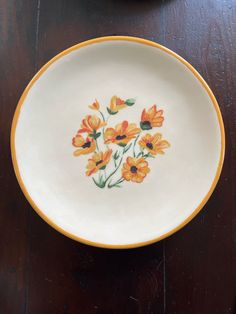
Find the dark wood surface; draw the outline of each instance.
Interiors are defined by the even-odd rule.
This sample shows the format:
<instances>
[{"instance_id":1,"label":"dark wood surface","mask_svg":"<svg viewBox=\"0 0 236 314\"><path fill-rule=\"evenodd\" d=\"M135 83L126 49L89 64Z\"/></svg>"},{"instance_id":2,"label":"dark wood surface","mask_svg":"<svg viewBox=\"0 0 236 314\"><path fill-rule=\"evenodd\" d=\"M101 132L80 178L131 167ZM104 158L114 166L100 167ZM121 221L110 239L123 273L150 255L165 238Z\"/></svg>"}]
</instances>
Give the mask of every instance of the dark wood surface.
<instances>
[{"instance_id":1,"label":"dark wood surface","mask_svg":"<svg viewBox=\"0 0 236 314\"><path fill-rule=\"evenodd\" d=\"M0 314L151 314L236 314L236 308L236 119L236 0L172 0L166 1L136 0L0 0ZM225 123L227 145L225 162L220 181L210 200L198 216L182 230L162 242L140 249L117 251L98 249L79 244L56 232L37 216L25 199L16 181L11 162L9 143L10 128L13 115L18 100L26 84L43 64L60 51L76 43L95 37L105 35L129 35L142 37L156 41L172 49L191 62L207 81L218 99Z\"/></svg>"}]
</instances>

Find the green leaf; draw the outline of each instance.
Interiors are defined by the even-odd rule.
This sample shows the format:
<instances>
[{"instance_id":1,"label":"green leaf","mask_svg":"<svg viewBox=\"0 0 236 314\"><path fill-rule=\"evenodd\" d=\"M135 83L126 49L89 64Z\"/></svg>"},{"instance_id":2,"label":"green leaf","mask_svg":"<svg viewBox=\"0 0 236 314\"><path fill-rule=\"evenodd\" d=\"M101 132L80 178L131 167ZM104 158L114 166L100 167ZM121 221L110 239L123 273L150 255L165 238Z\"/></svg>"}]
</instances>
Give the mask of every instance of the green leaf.
<instances>
[{"instance_id":1,"label":"green leaf","mask_svg":"<svg viewBox=\"0 0 236 314\"><path fill-rule=\"evenodd\" d=\"M105 183L103 182L99 183L101 182L97 182L94 178L92 178L94 182L96 185L97 186L100 188L104 188L105 187Z\"/></svg>"},{"instance_id":2,"label":"green leaf","mask_svg":"<svg viewBox=\"0 0 236 314\"><path fill-rule=\"evenodd\" d=\"M140 126L142 130L148 130L152 129L152 126L149 124L144 124L141 122L140 121Z\"/></svg>"},{"instance_id":3,"label":"green leaf","mask_svg":"<svg viewBox=\"0 0 236 314\"><path fill-rule=\"evenodd\" d=\"M124 148L124 153L125 153L129 150L132 145L132 143L130 144Z\"/></svg>"},{"instance_id":4,"label":"green leaf","mask_svg":"<svg viewBox=\"0 0 236 314\"><path fill-rule=\"evenodd\" d=\"M114 115L118 113L118 111L115 112L111 111L107 106L107 110L110 115Z\"/></svg>"},{"instance_id":5,"label":"green leaf","mask_svg":"<svg viewBox=\"0 0 236 314\"><path fill-rule=\"evenodd\" d=\"M120 183L115 184L111 184L111 182L108 184L108 188L113 188L114 187L121 188L122 186L121 187Z\"/></svg>"},{"instance_id":6,"label":"green leaf","mask_svg":"<svg viewBox=\"0 0 236 314\"><path fill-rule=\"evenodd\" d=\"M125 147L127 145L123 143L118 143L120 144L116 144L122 147Z\"/></svg>"},{"instance_id":7,"label":"green leaf","mask_svg":"<svg viewBox=\"0 0 236 314\"><path fill-rule=\"evenodd\" d=\"M124 180L122 177L118 182L117 180L117 184L121 184Z\"/></svg>"},{"instance_id":8,"label":"green leaf","mask_svg":"<svg viewBox=\"0 0 236 314\"><path fill-rule=\"evenodd\" d=\"M100 170L104 170L106 167L106 165L102 167L101 166Z\"/></svg>"},{"instance_id":9,"label":"green leaf","mask_svg":"<svg viewBox=\"0 0 236 314\"><path fill-rule=\"evenodd\" d=\"M100 138L101 132L98 132L98 134L97 132L95 136L94 134L94 138L97 139L99 136Z\"/></svg>"},{"instance_id":10,"label":"green leaf","mask_svg":"<svg viewBox=\"0 0 236 314\"><path fill-rule=\"evenodd\" d=\"M100 138L101 132L98 132L97 134L96 130L93 134L90 134L88 135L96 140L99 136Z\"/></svg>"},{"instance_id":11,"label":"green leaf","mask_svg":"<svg viewBox=\"0 0 236 314\"><path fill-rule=\"evenodd\" d=\"M122 186L118 184L117 184L115 185L114 186L114 187L121 188L122 188Z\"/></svg>"},{"instance_id":12,"label":"green leaf","mask_svg":"<svg viewBox=\"0 0 236 314\"><path fill-rule=\"evenodd\" d=\"M125 102L126 105L129 106L133 106L134 105L136 100L133 98L129 98L131 99L127 99Z\"/></svg>"},{"instance_id":13,"label":"green leaf","mask_svg":"<svg viewBox=\"0 0 236 314\"><path fill-rule=\"evenodd\" d=\"M155 156L154 156L150 153L146 153L148 154L144 154L143 157L145 158L149 158L150 157L151 158L155 158Z\"/></svg>"},{"instance_id":14,"label":"green leaf","mask_svg":"<svg viewBox=\"0 0 236 314\"><path fill-rule=\"evenodd\" d=\"M141 156L142 155L144 154L141 152L139 152L137 156L137 158Z\"/></svg>"},{"instance_id":15,"label":"green leaf","mask_svg":"<svg viewBox=\"0 0 236 314\"><path fill-rule=\"evenodd\" d=\"M113 156L113 157L116 161L119 157L119 152L117 150L116 152Z\"/></svg>"},{"instance_id":16,"label":"green leaf","mask_svg":"<svg viewBox=\"0 0 236 314\"><path fill-rule=\"evenodd\" d=\"M98 176L99 184L101 184L103 180L103 177L100 171L99 174L99 178Z\"/></svg>"}]
</instances>

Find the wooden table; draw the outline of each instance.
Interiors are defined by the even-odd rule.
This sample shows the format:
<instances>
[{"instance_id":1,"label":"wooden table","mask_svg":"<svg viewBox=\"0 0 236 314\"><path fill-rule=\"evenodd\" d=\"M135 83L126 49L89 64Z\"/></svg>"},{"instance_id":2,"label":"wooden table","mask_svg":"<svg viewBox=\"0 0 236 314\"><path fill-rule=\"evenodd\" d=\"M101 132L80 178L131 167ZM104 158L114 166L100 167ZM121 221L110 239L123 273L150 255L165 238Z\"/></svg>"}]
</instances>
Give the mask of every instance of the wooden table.
<instances>
[{"instance_id":1,"label":"wooden table","mask_svg":"<svg viewBox=\"0 0 236 314\"><path fill-rule=\"evenodd\" d=\"M0 183L0 314L130 314L134 313L151 314L218 314L236 313L236 139L236 0L172 0L166 1L148 0L0 0ZM130 35L142 37L156 41L175 51L188 60L204 77L214 92L219 102L225 123L227 144L225 164L219 183L212 197L200 214L181 231L167 239L151 246L132 250L116 251L94 248L79 244L65 237L52 229L34 212L24 197L17 183L12 166L9 145L9 137L12 118L18 100L27 83L41 66L60 51L76 43L95 37L106 35Z\"/></svg>"}]
</instances>

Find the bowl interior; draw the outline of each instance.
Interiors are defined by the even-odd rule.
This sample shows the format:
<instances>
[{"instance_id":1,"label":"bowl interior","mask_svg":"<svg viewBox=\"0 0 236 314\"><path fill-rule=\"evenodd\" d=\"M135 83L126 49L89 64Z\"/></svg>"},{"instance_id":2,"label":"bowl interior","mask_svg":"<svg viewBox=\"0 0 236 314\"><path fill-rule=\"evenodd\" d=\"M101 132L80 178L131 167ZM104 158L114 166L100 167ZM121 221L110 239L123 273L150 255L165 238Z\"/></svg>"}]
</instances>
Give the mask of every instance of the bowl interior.
<instances>
[{"instance_id":1,"label":"bowl interior","mask_svg":"<svg viewBox=\"0 0 236 314\"><path fill-rule=\"evenodd\" d=\"M22 103L17 120L14 139L15 157L20 176L28 195L46 219L74 237L104 245L133 245L161 237L179 226L199 209L215 183L222 156L222 135L216 108L205 87L188 67L174 56L161 49L140 42L121 40L108 40L90 44L68 52L49 65L32 85ZM88 155L77 157L73 156L74 148L71 143L72 138L80 127L81 121L87 114L98 114L87 107L96 99L100 102L101 108L105 113L113 94L123 99L135 98L135 105L126 108L111 116L107 126L112 127L125 120L140 124L142 110L156 104L158 109L163 109L165 119L162 127L150 130L152 134L159 132L171 145L164 155L158 155L148 161L151 170L141 184L125 181L121 188L99 188L93 183L92 178L85 175ZM112 149L116 149L118 145L112 144Z\"/></svg>"}]
</instances>

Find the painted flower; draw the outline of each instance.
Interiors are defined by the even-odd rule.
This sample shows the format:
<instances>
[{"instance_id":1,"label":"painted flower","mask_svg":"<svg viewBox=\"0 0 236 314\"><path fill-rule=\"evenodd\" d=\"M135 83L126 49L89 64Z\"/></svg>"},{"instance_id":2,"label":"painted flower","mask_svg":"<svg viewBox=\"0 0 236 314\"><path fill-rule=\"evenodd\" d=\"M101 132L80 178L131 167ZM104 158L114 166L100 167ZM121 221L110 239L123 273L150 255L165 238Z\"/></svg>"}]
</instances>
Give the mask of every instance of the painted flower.
<instances>
[{"instance_id":1,"label":"painted flower","mask_svg":"<svg viewBox=\"0 0 236 314\"><path fill-rule=\"evenodd\" d=\"M108 113L112 115L116 114L120 110L127 107L128 106L133 106L135 104L135 100L134 98L130 98L125 100L123 100L114 95L111 99L110 103L110 107L108 108L107 109Z\"/></svg>"},{"instance_id":2,"label":"painted flower","mask_svg":"<svg viewBox=\"0 0 236 314\"><path fill-rule=\"evenodd\" d=\"M94 153L92 157L92 158L89 159L88 162L86 169L87 169L86 174L88 176L92 175L99 171L101 169L105 169L106 166L109 162L112 154L112 150L110 149L106 150L108 151L102 152Z\"/></svg>"},{"instance_id":3,"label":"painted flower","mask_svg":"<svg viewBox=\"0 0 236 314\"><path fill-rule=\"evenodd\" d=\"M77 133L77 134L72 140L72 145L79 149L74 151L74 156L78 156L88 154L94 152L96 148L96 144L94 139L92 138L87 137L86 140L83 137L83 136Z\"/></svg>"},{"instance_id":4,"label":"painted flower","mask_svg":"<svg viewBox=\"0 0 236 314\"><path fill-rule=\"evenodd\" d=\"M118 124L117 124L115 128L107 128L105 131L104 136L105 140L105 144L114 143L115 143L121 146L124 146L138 134L141 130L137 126L135 123L130 123L129 125L128 121L123 121L122 123Z\"/></svg>"},{"instance_id":5,"label":"painted flower","mask_svg":"<svg viewBox=\"0 0 236 314\"><path fill-rule=\"evenodd\" d=\"M114 95L111 99L109 109L108 107L108 112L111 114L115 114L120 110L128 106L126 105L124 100L121 99Z\"/></svg>"},{"instance_id":6,"label":"painted flower","mask_svg":"<svg viewBox=\"0 0 236 314\"><path fill-rule=\"evenodd\" d=\"M77 132L80 133L88 132L86 133L91 134L92 134L98 130L99 129L106 125L106 123L101 121L101 119L95 115L87 115L82 121L81 125L81 129Z\"/></svg>"},{"instance_id":7,"label":"painted flower","mask_svg":"<svg viewBox=\"0 0 236 314\"><path fill-rule=\"evenodd\" d=\"M148 163L143 157L139 158L137 158L127 157L126 161L123 165L122 172L122 176L126 181L130 181L134 182L141 183L146 176L150 171L150 168L148 167Z\"/></svg>"},{"instance_id":8,"label":"painted flower","mask_svg":"<svg viewBox=\"0 0 236 314\"><path fill-rule=\"evenodd\" d=\"M96 98L95 100L90 106L89 104L89 108L91 108L93 110L99 110L100 109L100 105L98 101L97 100Z\"/></svg>"},{"instance_id":9,"label":"painted flower","mask_svg":"<svg viewBox=\"0 0 236 314\"><path fill-rule=\"evenodd\" d=\"M146 109L143 110L141 117L140 127L144 130L149 130L153 128L154 127L161 127L163 123L164 119L163 114L163 110L157 110L156 104L155 106L154 104L151 108L146 111Z\"/></svg>"},{"instance_id":10,"label":"painted flower","mask_svg":"<svg viewBox=\"0 0 236 314\"><path fill-rule=\"evenodd\" d=\"M166 148L170 147L169 142L162 138L162 134L151 132L150 133L144 132L140 134L143 131L150 130L156 127L161 127L164 121L163 110L158 110L155 104L147 109L142 110L140 126L135 123L130 123L126 119L121 123L107 127L107 121L124 108L133 106L136 102L135 98L122 99L114 95L111 98L107 108L108 115L103 112L97 98L88 107L98 112L94 114L86 115L82 121L79 130L72 140L72 145L75 147L74 156L91 154L88 159L85 171L86 176L90 177L96 186L100 188L106 188L121 187L124 181L141 183L150 171L150 168L147 159L153 157L159 154L164 154ZM123 147L123 149L119 149L113 154L111 147L115 144ZM128 152L132 150L132 155ZM101 171L107 167L106 171ZM99 149L106 146L103 150Z\"/></svg>"},{"instance_id":11,"label":"painted flower","mask_svg":"<svg viewBox=\"0 0 236 314\"><path fill-rule=\"evenodd\" d=\"M170 145L168 141L164 140L162 140L162 135L159 133L157 133L153 135L149 134L147 134L141 138L142 139L138 142L141 147L147 150L150 154L155 155L160 154L164 154L164 152L163 150L169 147L170 147Z\"/></svg>"}]
</instances>

